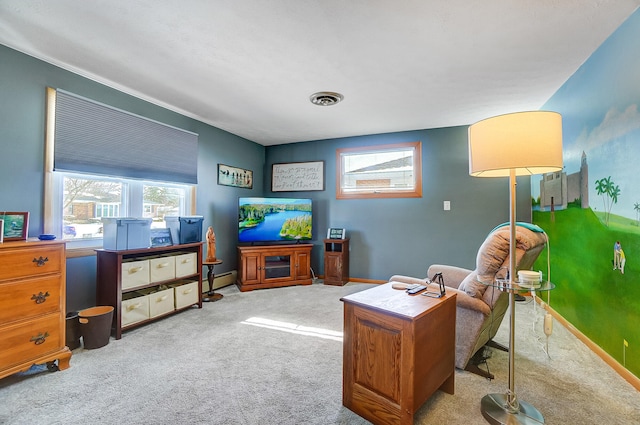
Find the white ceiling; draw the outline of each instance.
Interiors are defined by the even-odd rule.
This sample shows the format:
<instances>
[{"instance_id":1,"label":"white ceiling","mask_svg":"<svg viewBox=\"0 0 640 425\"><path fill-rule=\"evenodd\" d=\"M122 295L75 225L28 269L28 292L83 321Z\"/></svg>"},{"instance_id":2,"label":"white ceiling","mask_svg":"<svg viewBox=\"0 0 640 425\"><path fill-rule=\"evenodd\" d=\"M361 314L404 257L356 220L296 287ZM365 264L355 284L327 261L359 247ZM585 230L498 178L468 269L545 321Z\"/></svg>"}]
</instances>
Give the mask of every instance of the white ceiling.
<instances>
[{"instance_id":1,"label":"white ceiling","mask_svg":"<svg viewBox=\"0 0 640 425\"><path fill-rule=\"evenodd\" d=\"M0 0L0 43L102 83L267 146L285 143L408 130L466 125L502 113L539 109L597 48L640 4L638 0L178 0ZM330 108L310 104L309 96L318 91L342 92L344 101Z\"/></svg>"}]
</instances>

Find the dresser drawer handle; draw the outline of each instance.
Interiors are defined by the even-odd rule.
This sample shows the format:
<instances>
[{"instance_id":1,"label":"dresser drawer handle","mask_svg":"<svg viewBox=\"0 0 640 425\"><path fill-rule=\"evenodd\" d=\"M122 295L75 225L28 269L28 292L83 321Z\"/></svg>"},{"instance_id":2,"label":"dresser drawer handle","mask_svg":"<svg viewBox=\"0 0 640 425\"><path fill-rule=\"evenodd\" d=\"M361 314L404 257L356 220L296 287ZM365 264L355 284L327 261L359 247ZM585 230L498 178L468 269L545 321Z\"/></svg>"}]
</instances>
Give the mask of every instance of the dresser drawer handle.
<instances>
[{"instance_id":1,"label":"dresser drawer handle","mask_svg":"<svg viewBox=\"0 0 640 425\"><path fill-rule=\"evenodd\" d=\"M36 263L37 267L41 267L45 265L49 260L48 257L43 258L41 255L38 259L35 258L31 261L35 263Z\"/></svg>"},{"instance_id":2,"label":"dresser drawer handle","mask_svg":"<svg viewBox=\"0 0 640 425\"><path fill-rule=\"evenodd\" d=\"M36 295L35 293L31 298L31 300L35 300L35 303L38 304L44 303L46 300L46 298L50 296L49 292L47 291L46 293L40 292Z\"/></svg>"},{"instance_id":3,"label":"dresser drawer handle","mask_svg":"<svg viewBox=\"0 0 640 425\"><path fill-rule=\"evenodd\" d=\"M46 338L49 337L49 333L47 332L38 334L37 336L31 337L30 342L34 342L35 345L39 345L43 343L44 343Z\"/></svg>"},{"instance_id":4,"label":"dresser drawer handle","mask_svg":"<svg viewBox=\"0 0 640 425\"><path fill-rule=\"evenodd\" d=\"M142 270L144 268L141 266L137 267L133 267L129 269L128 268L128 273L131 274L137 273L138 272Z\"/></svg>"}]
</instances>

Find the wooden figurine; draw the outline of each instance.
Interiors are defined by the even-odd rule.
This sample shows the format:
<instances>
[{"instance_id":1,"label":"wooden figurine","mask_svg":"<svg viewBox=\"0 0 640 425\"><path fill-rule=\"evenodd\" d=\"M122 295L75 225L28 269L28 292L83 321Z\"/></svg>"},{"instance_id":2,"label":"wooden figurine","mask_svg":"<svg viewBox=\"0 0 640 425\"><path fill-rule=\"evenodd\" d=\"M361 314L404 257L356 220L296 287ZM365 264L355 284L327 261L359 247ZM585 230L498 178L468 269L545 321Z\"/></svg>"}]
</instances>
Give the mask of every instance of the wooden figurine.
<instances>
[{"instance_id":1,"label":"wooden figurine","mask_svg":"<svg viewBox=\"0 0 640 425\"><path fill-rule=\"evenodd\" d=\"M209 226L206 233L207 247L207 253L206 262L212 262L216 261L216 253L215 234L212 226Z\"/></svg>"}]
</instances>

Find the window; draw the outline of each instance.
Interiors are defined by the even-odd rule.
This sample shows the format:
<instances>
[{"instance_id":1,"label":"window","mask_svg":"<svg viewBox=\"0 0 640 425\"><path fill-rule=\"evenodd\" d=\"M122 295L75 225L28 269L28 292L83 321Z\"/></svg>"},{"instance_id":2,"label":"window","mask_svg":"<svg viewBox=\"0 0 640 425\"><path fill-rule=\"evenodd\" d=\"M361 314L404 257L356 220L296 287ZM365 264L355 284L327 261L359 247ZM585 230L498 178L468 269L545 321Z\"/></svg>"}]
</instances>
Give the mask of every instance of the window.
<instances>
[{"instance_id":1,"label":"window","mask_svg":"<svg viewBox=\"0 0 640 425\"><path fill-rule=\"evenodd\" d=\"M195 185L197 181L197 134L169 126L60 90L47 88L47 99L44 220L44 231L70 241L67 246L71 248L93 247L100 244L103 233L102 219L109 217L146 217L152 219L152 228L165 227L164 216L169 215L192 215L195 210Z\"/></svg>"},{"instance_id":2,"label":"window","mask_svg":"<svg viewBox=\"0 0 640 425\"><path fill-rule=\"evenodd\" d=\"M53 202L52 233L60 235L63 239L76 242L93 240L103 238L103 229L102 218L115 217L144 217L152 219L151 228L165 228L164 217L168 215L190 215L191 195L194 188L190 185L186 185L151 182L68 173L54 172L54 189L49 202Z\"/></svg>"},{"instance_id":3,"label":"window","mask_svg":"<svg viewBox=\"0 0 640 425\"><path fill-rule=\"evenodd\" d=\"M105 217L116 217L120 216L120 208L121 202L114 203L110 203L98 202L96 205L96 209L95 216L100 218Z\"/></svg>"},{"instance_id":4,"label":"window","mask_svg":"<svg viewBox=\"0 0 640 425\"><path fill-rule=\"evenodd\" d=\"M102 226L101 217L118 217L122 204L123 184L119 181L60 174L56 175L56 179L62 179L62 238L67 240L72 239L82 239L102 237Z\"/></svg>"},{"instance_id":5,"label":"window","mask_svg":"<svg viewBox=\"0 0 640 425\"><path fill-rule=\"evenodd\" d=\"M340 149L336 150L336 195L337 199L364 198L422 197L421 148L421 142L411 142L398 144L369 147Z\"/></svg>"},{"instance_id":6,"label":"window","mask_svg":"<svg viewBox=\"0 0 640 425\"><path fill-rule=\"evenodd\" d=\"M161 227L165 227L164 216L182 216L186 215L186 201L189 192L187 186L176 185L172 186L156 183L157 184L148 183L143 185L143 213L141 217L152 218L152 228Z\"/></svg>"}]
</instances>

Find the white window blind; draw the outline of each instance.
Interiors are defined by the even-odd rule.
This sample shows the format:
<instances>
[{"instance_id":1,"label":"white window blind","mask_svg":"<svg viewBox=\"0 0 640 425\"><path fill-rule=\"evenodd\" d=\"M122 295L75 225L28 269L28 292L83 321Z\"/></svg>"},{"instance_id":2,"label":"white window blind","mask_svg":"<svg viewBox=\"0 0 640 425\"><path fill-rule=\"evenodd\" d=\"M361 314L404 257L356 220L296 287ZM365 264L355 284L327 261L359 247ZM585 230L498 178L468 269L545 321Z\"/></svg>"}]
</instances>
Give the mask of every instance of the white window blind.
<instances>
[{"instance_id":1,"label":"white window blind","mask_svg":"<svg viewBox=\"0 0 640 425\"><path fill-rule=\"evenodd\" d=\"M159 181L193 184L197 184L197 160L198 138L197 134L161 123L87 99L77 95L57 89L56 94L54 156L54 170Z\"/></svg>"}]
</instances>

